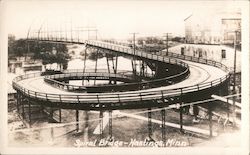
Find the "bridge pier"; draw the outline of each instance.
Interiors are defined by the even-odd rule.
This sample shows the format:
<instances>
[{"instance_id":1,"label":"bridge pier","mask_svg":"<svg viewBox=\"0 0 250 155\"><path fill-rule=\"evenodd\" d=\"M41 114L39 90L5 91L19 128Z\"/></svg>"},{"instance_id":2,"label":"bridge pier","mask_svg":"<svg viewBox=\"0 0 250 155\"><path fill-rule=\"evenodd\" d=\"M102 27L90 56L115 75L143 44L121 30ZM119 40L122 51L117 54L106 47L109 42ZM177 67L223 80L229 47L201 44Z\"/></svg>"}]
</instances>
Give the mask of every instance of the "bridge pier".
<instances>
[{"instance_id":1,"label":"bridge pier","mask_svg":"<svg viewBox=\"0 0 250 155\"><path fill-rule=\"evenodd\" d=\"M209 122L209 136L211 139L213 135L212 126L213 126L212 121L212 106L210 101L208 104L208 108Z\"/></svg>"},{"instance_id":2,"label":"bridge pier","mask_svg":"<svg viewBox=\"0 0 250 155\"><path fill-rule=\"evenodd\" d=\"M31 106L29 98L27 102L28 102L28 111L29 123L29 127L31 127L31 121L32 123L31 118Z\"/></svg>"},{"instance_id":3,"label":"bridge pier","mask_svg":"<svg viewBox=\"0 0 250 155\"><path fill-rule=\"evenodd\" d=\"M97 72L97 68L98 60L99 49L95 50L97 51L96 59L95 62L96 60L95 67L95 74ZM96 76L94 80L94 85L96 85Z\"/></svg>"},{"instance_id":4,"label":"bridge pier","mask_svg":"<svg viewBox=\"0 0 250 155\"><path fill-rule=\"evenodd\" d=\"M180 102L180 132L183 133L183 111L182 102Z\"/></svg>"},{"instance_id":5,"label":"bridge pier","mask_svg":"<svg viewBox=\"0 0 250 155\"><path fill-rule=\"evenodd\" d=\"M54 115L53 109L54 108L50 107L50 115L49 113L50 122L53 122L53 113Z\"/></svg>"},{"instance_id":6,"label":"bridge pier","mask_svg":"<svg viewBox=\"0 0 250 155\"><path fill-rule=\"evenodd\" d=\"M113 59L114 55L108 56L110 55L106 53L105 55L106 57L108 73L111 73L109 61L109 56L112 62L112 66L113 72L115 74L117 74L118 59L118 54L115 55L115 59L114 61L114 57ZM117 81L115 78L113 81L113 84L116 84L117 82ZM109 84L112 84L112 80L109 80Z\"/></svg>"},{"instance_id":7,"label":"bridge pier","mask_svg":"<svg viewBox=\"0 0 250 155\"><path fill-rule=\"evenodd\" d=\"M135 78L136 76L136 71L137 73L136 68L136 62L133 58L131 61L132 67L132 71Z\"/></svg>"},{"instance_id":8,"label":"bridge pier","mask_svg":"<svg viewBox=\"0 0 250 155\"><path fill-rule=\"evenodd\" d=\"M103 111L102 106L104 105L100 104L98 105L100 105L99 118L100 132L100 141L103 137Z\"/></svg>"},{"instance_id":9,"label":"bridge pier","mask_svg":"<svg viewBox=\"0 0 250 155\"><path fill-rule=\"evenodd\" d=\"M151 108L148 108L148 136L151 141L152 138L152 115Z\"/></svg>"},{"instance_id":10,"label":"bridge pier","mask_svg":"<svg viewBox=\"0 0 250 155\"><path fill-rule=\"evenodd\" d=\"M76 110L76 132L79 132L79 110Z\"/></svg>"},{"instance_id":11,"label":"bridge pier","mask_svg":"<svg viewBox=\"0 0 250 155\"><path fill-rule=\"evenodd\" d=\"M112 137L112 110L109 110L109 135L111 139Z\"/></svg>"},{"instance_id":12,"label":"bridge pier","mask_svg":"<svg viewBox=\"0 0 250 155\"><path fill-rule=\"evenodd\" d=\"M25 115L24 102L24 97L21 93L20 104L21 102L22 111L22 115L23 119L25 119Z\"/></svg>"},{"instance_id":13,"label":"bridge pier","mask_svg":"<svg viewBox=\"0 0 250 155\"><path fill-rule=\"evenodd\" d=\"M61 108L59 108L59 122L61 123L62 122L61 113Z\"/></svg>"},{"instance_id":14,"label":"bridge pier","mask_svg":"<svg viewBox=\"0 0 250 155\"><path fill-rule=\"evenodd\" d=\"M89 117L88 112L86 109L83 114L84 118L82 119L84 120L83 127L83 138L84 142L88 142L88 128L89 124L88 126Z\"/></svg>"},{"instance_id":15,"label":"bridge pier","mask_svg":"<svg viewBox=\"0 0 250 155\"><path fill-rule=\"evenodd\" d=\"M115 74L117 74L118 60L118 52L116 55L115 66L113 61L113 68ZM114 84L118 83L117 82L117 81L115 77ZM111 59L113 60L113 58Z\"/></svg>"},{"instance_id":16,"label":"bridge pier","mask_svg":"<svg viewBox=\"0 0 250 155\"><path fill-rule=\"evenodd\" d=\"M106 59L107 63L106 61L107 65L108 72L110 75L110 69L109 62L108 55L109 54L105 53ZM109 84L111 84L111 80L109 80Z\"/></svg>"},{"instance_id":17,"label":"bridge pier","mask_svg":"<svg viewBox=\"0 0 250 155\"><path fill-rule=\"evenodd\" d=\"M19 114L19 108L20 100L20 96L19 91L17 91L16 96L16 105L17 111Z\"/></svg>"},{"instance_id":18,"label":"bridge pier","mask_svg":"<svg viewBox=\"0 0 250 155\"><path fill-rule=\"evenodd\" d=\"M85 73L86 67L87 51L87 46L84 51L84 64L83 73ZM84 77L83 75L82 82L82 86L84 86Z\"/></svg>"},{"instance_id":19,"label":"bridge pier","mask_svg":"<svg viewBox=\"0 0 250 155\"><path fill-rule=\"evenodd\" d=\"M161 126L162 136L163 146L166 147L166 128L165 124L166 120L166 113L165 115L166 111L167 110L163 109L161 110L162 122Z\"/></svg>"}]
</instances>

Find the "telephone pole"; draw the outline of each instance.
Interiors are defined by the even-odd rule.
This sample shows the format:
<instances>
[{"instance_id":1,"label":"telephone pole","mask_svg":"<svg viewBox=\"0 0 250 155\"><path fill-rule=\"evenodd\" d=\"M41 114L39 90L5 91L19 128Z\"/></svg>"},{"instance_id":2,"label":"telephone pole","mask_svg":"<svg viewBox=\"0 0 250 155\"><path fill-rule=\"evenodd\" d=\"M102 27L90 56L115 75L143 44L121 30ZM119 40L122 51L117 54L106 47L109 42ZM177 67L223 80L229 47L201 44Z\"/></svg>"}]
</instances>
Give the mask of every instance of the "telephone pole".
<instances>
[{"instance_id":1,"label":"telephone pole","mask_svg":"<svg viewBox=\"0 0 250 155\"><path fill-rule=\"evenodd\" d=\"M234 31L235 35L234 40L234 66L233 75L234 73L233 80L233 94L236 94L236 61L237 55L236 57L237 53L237 35L239 31L235 30L237 31ZM235 109L236 111L235 104L236 96L234 96L233 99L233 123L235 126L236 122L236 113Z\"/></svg>"},{"instance_id":2,"label":"telephone pole","mask_svg":"<svg viewBox=\"0 0 250 155\"><path fill-rule=\"evenodd\" d=\"M135 49L136 51L135 46L135 42L136 38L135 40L136 34L139 34L137 33L131 33L133 36L133 53L135 56Z\"/></svg>"},{"instance_id":3,"label":"telephone pole","mask_svg":"<svg viewBox=\"0 0 250 155\"><path fill-rule=\"evenodd\" d=\"M236 68L237 52L237 34L241 32L239 31L241 30L237 29L233 31L228 31L225 33L234 33L234 43L233 41L234 47L234 59L233 74L233 88L232 93L235 94L236 94ZM235 127L236 123L236 106L235 104L236 96L233 96L233 113L232 111L233 115L232 113L233 117L233 124Z\"/></svg>"},{"instance_id":4,"label":"telephone pole","mask_svg":"<svg viewBox=\"0 0 250 155\"><path fill-rule=\"evenodd\" d=\"M164 33L164 35L166 38L166 52L167 50L166 55L168 55L168 43L169 39L168 41L169 37L169 35L172 33Z\"/></svg>"},{"instance_id":5,"label":"telephone pole","mask_svg":"<svg viewBox=\"0 0 250 155\"><path fill-rule=\"evenodd\" d=\"M136 51L135 44L135 38L136 34L139 34L137 33L131 33L133 36L133 58L131 62L132 62L132 69L135 76L136 74L136 67L135 54L135 49Z\"/></svg>"}]
</instances>

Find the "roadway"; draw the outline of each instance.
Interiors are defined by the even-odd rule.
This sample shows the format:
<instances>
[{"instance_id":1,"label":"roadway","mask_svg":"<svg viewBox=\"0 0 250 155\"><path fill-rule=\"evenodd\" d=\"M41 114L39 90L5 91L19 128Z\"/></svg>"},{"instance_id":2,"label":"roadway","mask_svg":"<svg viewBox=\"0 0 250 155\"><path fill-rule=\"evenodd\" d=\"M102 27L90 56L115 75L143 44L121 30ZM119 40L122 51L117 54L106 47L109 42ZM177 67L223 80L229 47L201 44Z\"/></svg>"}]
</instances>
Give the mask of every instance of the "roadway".
<instances>
[{"instance_id":1,"label":"roadway","mask_svg":"<svg viewBox=\"0 0 250 155\"><path fill-rule=\"evenodd\" d=\"M142 92L148 92L156 90L167 90L180 88L185 87L187 87L212 81L220 78L226 75L227 73L216 67L211 66L203 64L196 63L188 61L183 61L188 64L190 68L190 75L185 80L178 83L167 86L148 89L137 91L129 91L137 93ZM19 82L18 83L24 88L28 89L32 91L44 93L55 94L76 95L81 95L86 94L88 93L79 93L63 91L63 90L56 88L48 84L43 80L44 76L40 76L40 77L31 78L23 80ZM101 93L104 94L114 94L112 93Z\"/></svg>"},{"instance_id":2,"label":"roadway","mask_svg":"<svg viewBox=\"0 0 250 155\"><path fill-rule=\"evenodd\" d=\"M98 108L95 104L104 103L119 103L112 106L124 106L121 103L148 101L165 98L177 97L183 94L197 92L201 90L207 89L211 87L217 86L223 83L228 77L228 73L225 66L220 63L213 61L198 58L187 56L172 54L171 58L156 55L140 51L133 52L132 49L121 45L117 45L109 43L97 41L95 42L91 41L85 43L89 46L111 50L129 55L136 55L136 56L156 61L160 61L165 63L169 63L185 67L189 66L190 74L186 79L181 82L167 86L164 86L155 88L133 91L122 92L102 93L81 93L67 92L53 87L47 84L43 81L43 77L37 77L29 78L25 80L24 79L18 82L17 81L18 85L25 89L25 93L31 97L44 100L49 100L53 102L74 103L88 103L92 104L91 107Z\"/></svg>"}]
</instances>

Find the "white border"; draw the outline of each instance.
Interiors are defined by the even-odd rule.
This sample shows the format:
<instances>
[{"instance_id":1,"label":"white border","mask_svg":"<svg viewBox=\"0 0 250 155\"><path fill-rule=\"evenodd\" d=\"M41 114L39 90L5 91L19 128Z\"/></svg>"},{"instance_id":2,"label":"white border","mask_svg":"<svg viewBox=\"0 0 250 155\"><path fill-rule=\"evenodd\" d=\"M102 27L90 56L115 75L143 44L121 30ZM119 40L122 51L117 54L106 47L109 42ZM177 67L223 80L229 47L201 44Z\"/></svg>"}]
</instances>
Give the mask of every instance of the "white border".
<instances>
[{"instance_id":1,"label":"white border","mask_svg":"<svg viewBox=\"0 0 250 155\"><path fill-rule=\"evenodd\" d=\"M242 135L242 146L239 148L208 148L210 147L199 148L142 148L93 148L84 148L79 149L75 148L13 148L7 147L7 139L8 135L7 126L7 81L7 40L8 36L4 22L9 17L5 13L6 5L6 1L0 1L0 66L0 102L1 107L0 110L0 154L52 154L112 154L194 154L229 154L238 155L249 154L249 102L249 74L250 70L249 65L249 15L249 1L245 1L238 1L244 4L245 8L242 8L242 46L242 88L242 129L241 127Z\"/></svg>"}]
</instances>

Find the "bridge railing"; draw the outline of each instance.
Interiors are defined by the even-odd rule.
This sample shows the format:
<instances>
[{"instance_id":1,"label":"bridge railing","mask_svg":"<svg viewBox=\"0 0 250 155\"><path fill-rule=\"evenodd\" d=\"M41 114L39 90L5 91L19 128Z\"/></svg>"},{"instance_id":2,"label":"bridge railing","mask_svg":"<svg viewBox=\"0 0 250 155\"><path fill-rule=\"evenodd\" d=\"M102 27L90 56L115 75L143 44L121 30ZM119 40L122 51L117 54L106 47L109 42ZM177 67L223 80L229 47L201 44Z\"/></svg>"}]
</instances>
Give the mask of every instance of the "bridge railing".
<instances>
[{"instance_id":1,"label":"bridge railing","mask_svg":"<svg viewBox=\"0 0 250 155\"><path fill-rule=\"evenodd\" d=\"M210 60L202 58L195 57L184 55L173 53L169 52L168 55L170 57L176 58L189 61L195 62L203 64L205 64L219 68L226 72L229 72L230 71L228 67L225 65L219 62L213 61L215 60Z\"/></svg>"},{"instance_id":2,"label":"bridge railing","mask_svg":"<svg viewBox=\"0 0 250 155\"><path fill-rule=\"evenodd\" d=\"M57 88L68 91L77 91L98 92L106 92L119 91L138 90L152 88L159 86L164 86L169 85L182 80L188 76L189 74L189 69L186 68L184 71L178 74L163 78L159 79L155 79L147 81L137 82L133 82L134 78L131 72L125 71L118 71L118 73L117 74L98 71L99 72L84 72L83 74L83 70L77 70L63 71L64 73L63 74L47 75L44 77L44 81L48 83ZM121 79L127 79L132 82L128 83L112 84L99 85L89 86L80 86L69 84L64 82L60 82L59 78L60 79L70 78L77 77L81 77L81 79L85 77L91 77L89 76L103 77L107 77L116 78L118 82L120 78ZM128 73L130 74L132 75L128 75Z\"/></svg>"},{"instance_id":3,"label":"bridge railing","mask_svg":"<svg viewBox=\"0 0 250 155\"><path fill-rule=\"evenodd\" d=\"M184 60L205 64L219 68L226 72L229 72L229 68L225 65L219 62L213 61L215 60L210 60L202 58L183 55L175 53L168 52L168 53L167 57L166 57L159 55L148 53L140 50L136 50L134 54L132 49L129 47L125 47L123 44L121 47L119 43L116 44L116 42L111 45L110 43L106 43L95 41L86 41L86 44L88 44L101 47L109 48L113 50L119 51L123 51L130 54L139 56L149 58L160 61L163 61L167 63L175 64L179 64L184 66L187 65L187 64L181 61L179 61L176 59L170 59L172 58L176 58ZM116 46L118 47L115 47Z\"/></svg>"},{"instance_id":4,"label":"bridge railing","mask_svg":"<svg viewBox=\"0 0 250 155\"><path fill-rule=\"evenodd\" d=\"M119 79L124 79L128 81L132 81L134 80L132 76L126 74L130 73L128 71L124 72L120 72L116 74L112 73L102 72L98 70L97 72L89 72L87 71L83 72L83 70L73 70L69 71L65 70L63 74L47 75L44 77L44 81L48 83L57 88L59 88L63 90L72 91L86 91L92 87L93 86L82 86L69 84L64 82L60 82L59 79L63 79L73 77L81 77L81 79L85 77L85 78L90 79L90 77L113 78L118 79L119 82ZM94 86L99 88L107 86L105 85L102 86ZM78 71L80 72L75 72Z\"/></svg>"},{"instance_id":5,"label":"bridge railing","mask_svg":"<svg viewBox=\"0 0 250 155\"><path fill-rule=\"evenodd\" d=\"M229 79L229 74L226 75L218 79L212 81L190 86L173 89L164 90L164 88L159 88L159 90L145 91L136 91L124 92L104 93L98 94L100 93L86 94L70 94L70 93L66 95L62 94L58 94L44 93L33 91L26 88L17 82L19 81L34 77L41 76L41 73L31 73L33 74L28 74L17 77L13 80L13 86L16 90L20 92L26 96L39 100L55 102L60 103L73 103L77 104L84 103L94 104L105 103L103 104L118 103L132 101L132 102L156 99L159 99L171 96L177 96L188 93L191 93L219 86L227 80ZM221 68L227 70L226 66L218 62L196 58L192 58L187 56L183 56L177 55L181 60L181 58L186 60L190 59L195 62L205 63L209 65ZM179 62L179 60L174 60L169 58L148 54L141 53L141 55L147 55L146 57L150 57L155 59L162 60L170 62L170 61L175 62ZM127 49L127 52L131 52L131 49ZM185 63L182 64L185 65Z\"/></svg>"},{"instance_id":6,"label":"bridge railing","mask_svg":"<svg viewBox=\"0 0 250 155\"><path fill-rule=\"evenodd\" d=\"M107 103L120 102L141 101L156 99L158 99L162 98L162 96L166 97L167 96L174 96L182 94L191 93L191 92L203 90L212 86L216 86L220 84L220 80L217 80L211 83L207 83L203 85L195 86L188 87L180 89L164 90L159 91L141 92L139 93L133 92L122 94L112 93L114 94L101 94L75 95L65 95L53 94L37 93L37 94L32 91L27 92L29 91L23 90L25 91L23 92L32 97L40 98L44 100L66 102L66 103L70 102L75 103ZM226 77L224 79L222 78L221 80L224 81Z\"/></svg>"},{"instance_id":7,"label":"bridge railing","mask_svg":"<svg viewBox=\"0 0 250 155\"><path fill-rule=\"evenodd\" d=\"M189 65L179 60L170 58L171 57L166 57L150 53L148 53L141 51L136 50L134 51L129 47L127 47L119 45L109 43L94 41L86 41L86 43L84 44L90 45L107 49L112 50L123 53L125 53L136 56L140 57L157 61L159 61L167 63L174 64L185 67L186 69L188 66Z\"/></svg>"},{"instance_id":8,"label":"bridge railing","mask_svg":"<svg viewBox=\"0 0 250 155\"><path fill-rule=\"evenodd\" d=\"M44 93L33 91L23 87L22 85L18 84L18 81L24 80L30 78L41 76L41 73L31 73L33 74L29 74L23 75L18 77L13 80L13 87L25 95L29 97L46 101L58 102L62 102L66 103L70 102L75 103L108 103L134 101L139 101L156 99L160 99L164 96L165 97L174 96L192 92L199 91L213 87L215 87L221 84L226 81L229 77L229 75L227 75L221 78L214 80L210 82L200 84L191 86L174 89L164 90L165 89L160 90L148 91L136 91L126 92L104 93L98 94L92 93L94 94L70 94L66 95L60 94Z\"/></svg>"}]
</instances>

